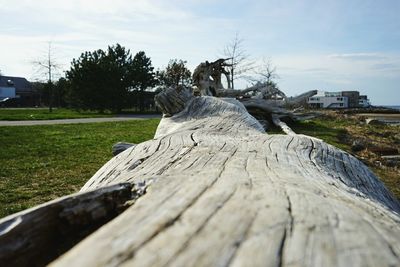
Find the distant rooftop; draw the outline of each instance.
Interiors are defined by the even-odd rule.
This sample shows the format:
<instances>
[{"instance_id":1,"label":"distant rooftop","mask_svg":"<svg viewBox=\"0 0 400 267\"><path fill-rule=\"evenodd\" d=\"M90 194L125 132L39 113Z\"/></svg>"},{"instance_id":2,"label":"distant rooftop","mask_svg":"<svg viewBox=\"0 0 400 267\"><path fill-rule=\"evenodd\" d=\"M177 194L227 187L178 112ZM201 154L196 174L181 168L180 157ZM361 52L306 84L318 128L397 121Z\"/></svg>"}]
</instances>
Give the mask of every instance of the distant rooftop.
<instances>
[{"instance_id":1,"label":"distant rooftop","mask_svg":"<svg viewBox=\"0 0 400 267\"><path fill-rule=\"evenodd\" d=\"M33 92L34 90L31 84L26 78L20 77L4 76L0 76L0 87L13 87L16 89L16 93L26 93Z\"/></svg>"}]
</instances>

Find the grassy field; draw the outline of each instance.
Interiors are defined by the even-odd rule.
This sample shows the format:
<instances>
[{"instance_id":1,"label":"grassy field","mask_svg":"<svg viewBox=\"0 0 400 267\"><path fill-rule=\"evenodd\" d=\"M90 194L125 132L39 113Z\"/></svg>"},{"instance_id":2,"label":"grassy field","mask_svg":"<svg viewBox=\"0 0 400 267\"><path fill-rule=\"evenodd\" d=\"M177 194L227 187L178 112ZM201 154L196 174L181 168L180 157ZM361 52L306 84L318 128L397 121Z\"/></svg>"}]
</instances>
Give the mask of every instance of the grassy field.
<instances>
[{"instance_id":1,"label":"grassy field","mask_svg":"<svg viewBox=\"0 0 400 267\"><path fill-rule=\"evenodd\" d=\"M66 119L84 118L103 117L110 117L114 115L110 113L105 113L101 114L97 112L91 111L78 111L70 109L58 108L55 109L50 113L48 109L40 108L28 108L30 109L24 108L0 108L0 120L14 121L19 120L43 120Z\"/></svg>"},{"instance_id":2,"label":"grassy field","mask_svg":"<svg viewBox=\"0 0 400 267\"><path fill-rule=\"evenodd\" d=\"M376 154L370 151L375 147L388 148L394 148L400 151L400 126L380 125L367 125L360 122L356 117L342 118L327 118L315 119L311 121L299 122L290 124L291 128L297 133L316 137L321 139L328 143L348 152L364 162L384 183L389 190L400 200L400 170L398 164L395 166L390 166L389 163ZM359 151L352 151L352 142L355 140L362 140L366 145L366 149Z\"/></svg>"},{"instance_id":3,"label":"grassy field","mask_svg":"<svg viewBox=\"0 0 400 267\"><path fill-rule=\"evenodd\" d=\"M311 136L316 137L323 140L328 143L337 147L343 150L350 152L350 145L342 142L341 137L347 133L346 128L352 123L344 120L329 120L313 119L315 120L308 121L298 122L290 124L290 127L297 133Z\"/></svg>"},{"instance_id":4,"label":"grassy field","mask_svg":"<svg viewBox=\"0 0 400 267\"><path fill-rule=\"evenodd\" d=\"M83 184L106 162L112 157L111 148L114 143L121 141L139 143L152 138L160 119L123 122L37 126L0 127L0 217L4 216L64 195L78 191Z\"/></svg>"},{"instance_id":5,"label":"grassy field","mask_svg":"<svg viewBox=\"0 0 400 267\"><path fill-rule=\"evenodd\" d=\"M121 141L139 143L152 138L160 119L138 121L82 124L39 126L0 127L0 217L4 216L64 195L75 192L107 161L112 157L111 148L114 143ZM346 151L351 152L351 144L346 139L350 135L363 135L374 138L374 142L388 145L397 142L393 137L400 127L357 125L357 121L346 119L325 119L290 124L295 132L317 137ZM366 162L396 196L400 199L400 179L398 169L374 165L375 157L367 157ZM364 154L356 154L360 159ZM279 133L275 129L272 133Z\"/></svg>"}]
</instances>

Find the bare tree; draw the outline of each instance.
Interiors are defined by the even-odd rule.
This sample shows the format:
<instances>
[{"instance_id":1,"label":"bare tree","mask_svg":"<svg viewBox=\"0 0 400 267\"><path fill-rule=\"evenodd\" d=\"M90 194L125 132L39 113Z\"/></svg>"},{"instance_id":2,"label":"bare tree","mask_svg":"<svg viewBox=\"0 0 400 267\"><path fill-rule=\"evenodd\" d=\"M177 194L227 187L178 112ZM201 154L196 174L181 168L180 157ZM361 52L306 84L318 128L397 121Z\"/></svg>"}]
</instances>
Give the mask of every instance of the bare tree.
<instances>
[{"instance_id":1,"label":"bare tree","mask_svg":"<svg viewBox=\"0 0 400 267\"><path fill-rule=\"evenodd\" d=\"M264 82L268 84L275 83L275 81L274 80L279 78L279 74L278 76L277 71L276 65L275 67L272 62L269 58L263 58L262 61L261 65L259 66L255 72L258 77L257 81Z\"/></svg>"},{"instance_id":2,"label":"bare tree","mask_svg":"<svg viewBox=\"0 0 400 267\"><path fill-rule=\"evenodd\" d=\"M38 69L38 71L41 76L45 76L47 80L49 88L49 112L52 112L53 104L53 84L54 76L59 69L60 69L60 65L56 63L56 62L52 48L52 43L48 41L48 48L45 55L40 59L32 62Z\"/></svg>"},{"instance_id":3,"label":"bare tree","mask_svg":"<svg viewBox=\"0 0 400 267\"><path fill-rule=\"evenodd\" d=\"M223 52L224 57L228 58L226 62L229 63L227 67L229 72L228 89L234 89L234 81L240 78L244 78L245 74L254 68L254 62L250 61L248 55L243 47L243 40L239 36L237 32L231 42L226 45Z\"/></svg>"}]
</instances>

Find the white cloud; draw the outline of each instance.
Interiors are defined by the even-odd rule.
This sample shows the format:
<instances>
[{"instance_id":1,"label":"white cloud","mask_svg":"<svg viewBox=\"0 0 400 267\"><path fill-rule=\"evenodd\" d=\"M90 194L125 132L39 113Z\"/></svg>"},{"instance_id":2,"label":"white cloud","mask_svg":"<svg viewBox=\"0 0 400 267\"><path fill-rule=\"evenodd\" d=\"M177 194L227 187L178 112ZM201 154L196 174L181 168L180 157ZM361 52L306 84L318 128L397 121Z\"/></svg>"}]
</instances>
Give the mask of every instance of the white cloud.
<instances>
[{"instance_id":1,"label":"white cloud","mask_svg":"<svg viewBox=\"0 0 400 267\"><path fill-rule=\"evenodd\" d=\"M153 60L153 64L157 67L165 66L170 58L180 58L189 60L188 64L192 69L200 62L205 60L204 56L214 56L218 48L223 46L223 34L230 25L229 19L209 17L199 17L192 13L171 2L142 0L141 1L107 0L96 1L92 0L81 1L77 0L64 1L52 0L32 1L28 0L16 1L8 1L0 0L0 14L16 14L9 18L24 17L24 21L14 21L17 23L9 23L8 31L0 31L0 37L3 41L0 44L1 51L8 51L7 55L0 53L0 68L5 73L30 77L32 72L28 62L37 57L47 46L47 42L51 41L64 66L68 67L70 60L79 56L82 52L105 48L118 42L135 53L140 50L144 50Z\"/></svg>"},{"instance_id":2,"label":"white cloud","mask_svg":"<svg viewBox=\"0 0 400 267\"><path fill-rule=\"evenodd\" d=\"M4 11L8 12L13 11L29 10L31 15L42 15L44 14L49 15L53 14L56 16L67 15L85 15L80 19L85 19L84 16L97 15L119 16L124 17L128 15L133 17L138 16L147 20L154 19L182 19L186 17L186 13L163 1L137 0L130 1L122 0L67 0L42 0L38 1L34 0L22 0L16 1L0 0L0 11Z\"/></svg>"},{"instance_id":3,"label":"white cloud","mask_svg":"<svg viewBox=\"0 0 400 267\"><path fill-rule=\"evenodd\" d=\"M281 79L277 81L281 89L288 95L295 95L313 89L317 89L330 91L351 90L359 90L361 93L369 95L374 104L378 104L389 103L394 104L399 103L400 99L398 93L400 62L400 54L380 52L374 53L336 54L341 56L332 58L332 54L297 55L284 55L278 56L273 59ZM365 59L360 60L361 56Z\"/></svg>"},{"instance_id":4,"label":"white cloud","mask_svg":"<svg viewBox=\"0 0 400 267\"><path fill-rule=\"evenodd\" d=\"M365 76L388 75L393 75L395 70L396 72L400 65L400 54L392 54L380 52L378 53L364 53L342 54L330 54L326 55L322 54L318 55L284 55L276 57L275 59L278 69L282 69L283 72L292 75L316 75L328 77L337 76L349 76L356 78ZM377 70L384 70L385 72L378 73Z\"/></svg>"},{"instance_id":5,"label":"white cloud","mask_svg":"<svg viewBox=\"0 0 400 267\"><path fill-rule=\"evenodd\" d=\"M385 55L377 53L346 53L342 54L334 54L328 55L329 58L334 59L338 59L355 61L362 60L383 60L387 58Z\"/></svg>"}]
</instances>

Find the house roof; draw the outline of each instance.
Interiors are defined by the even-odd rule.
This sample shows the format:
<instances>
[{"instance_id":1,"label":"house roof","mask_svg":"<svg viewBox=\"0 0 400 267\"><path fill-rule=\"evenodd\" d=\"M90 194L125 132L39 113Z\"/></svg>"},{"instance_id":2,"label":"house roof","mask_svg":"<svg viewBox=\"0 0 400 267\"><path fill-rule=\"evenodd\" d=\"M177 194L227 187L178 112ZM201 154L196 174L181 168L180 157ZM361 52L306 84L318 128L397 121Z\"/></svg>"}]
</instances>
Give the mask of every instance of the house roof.
<instances>
[{"instance_id":1,"label":"house roof","mask_svg":"<svg viewBox=\"0 0 400 267\"><path fill-rule=\"evenodd\" d=\"M19 93L27 93L34 92L34 90L30 82L24 78L22 77L2 76L0 76L0 87L14 87L16 91L17 95ZM11 80L11 84L10 82Z\"/></svg>"}]
</instances>

